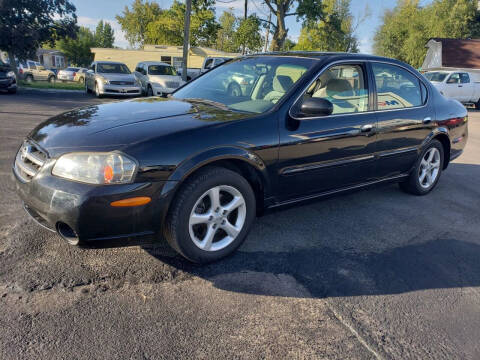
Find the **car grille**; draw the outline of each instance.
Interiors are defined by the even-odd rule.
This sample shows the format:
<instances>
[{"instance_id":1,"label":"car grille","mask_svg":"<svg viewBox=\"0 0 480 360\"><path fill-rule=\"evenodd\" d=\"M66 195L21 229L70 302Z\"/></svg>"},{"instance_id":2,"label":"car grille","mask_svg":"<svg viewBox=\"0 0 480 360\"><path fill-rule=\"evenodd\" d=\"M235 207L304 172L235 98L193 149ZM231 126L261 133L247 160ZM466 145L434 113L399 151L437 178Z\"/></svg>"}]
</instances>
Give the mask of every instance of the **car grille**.
<instances>
[{"instance_id":1,"label":"car grille","mask_svg":"<svg viewBox=\"0 0 480 360\"><path fill-rule=\"evenodd\" d=\"M166 83L166 87L169 88L175 88L179 87L179 83L178 82L174 82L168 81Z\"/></svg>"},{"instance_id":2,"label":"car grille","mask_svg":"<svg viewBox=\"0 0 480 360\"><path fill-rule=\"evenodd\" d=\"M27 182L31 180L38 172L44 164L47 159L47 154L45 153L32 143L28 141L25 141L16 156L14 167L15 172L22 181Z\"/></svg>"},{"instance_id":3,"label":"car grille","mask_svg":"<svg viewBox=\"0 0 480 360\"><path fill-rule=\"evenodd\" d=\"M126 85L130 86L134 85L134 82L124 81L110 81L110 84L115 85Z\"/></svg>"}]
</instances>

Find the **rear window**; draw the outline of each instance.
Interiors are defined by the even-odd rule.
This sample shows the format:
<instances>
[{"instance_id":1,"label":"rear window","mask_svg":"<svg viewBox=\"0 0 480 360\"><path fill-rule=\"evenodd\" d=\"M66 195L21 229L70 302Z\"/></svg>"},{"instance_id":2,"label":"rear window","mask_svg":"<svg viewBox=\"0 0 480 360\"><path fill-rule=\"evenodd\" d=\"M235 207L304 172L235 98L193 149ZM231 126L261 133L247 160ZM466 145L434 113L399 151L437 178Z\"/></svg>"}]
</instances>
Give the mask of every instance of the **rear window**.
<instances>
[{"instance_id":1,"label":"rear window","mask_svg":"<svg viewBox=\"0 0 480 360\"><path fill-rule=\"evenodd\" d=\"M178 75L176 70L172 66L158 65L150 65L148 68L148 74L151 75L169 75L176 76Z\"/></svg>"},{"instance_id":2,"label":"rear window","mask_svg":"<svg viewBox=\"0 0 480 360\"><path fill-rule=\"evenodd\" d=\"M71 71L76 72L80 69L78 68L69 67L69 68L64 69L67 71Z\"/></svg>"}]
</instances>

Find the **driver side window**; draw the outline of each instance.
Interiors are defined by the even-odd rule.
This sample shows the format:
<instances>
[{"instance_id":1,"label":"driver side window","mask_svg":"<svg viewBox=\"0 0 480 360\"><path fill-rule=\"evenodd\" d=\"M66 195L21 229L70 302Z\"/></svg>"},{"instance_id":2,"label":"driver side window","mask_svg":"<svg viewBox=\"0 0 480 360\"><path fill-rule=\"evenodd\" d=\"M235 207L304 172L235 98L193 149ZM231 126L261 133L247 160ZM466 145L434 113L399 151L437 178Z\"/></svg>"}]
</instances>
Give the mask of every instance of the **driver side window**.
<instances>
[{"instance_id":1,"label":"driver side window","mask_svg":"<svg viewBox=\"0 0 480 360\"><path fill-rule=\"evenodd\" d=\"M332 114L336 114L355 113L368 111L368 91L365 74L361 65L344 64L340 65L336 65L323 72L309 88L304 97L319 98L327 100L333 105L333 110Z\"/></svg>"}]
</instances>

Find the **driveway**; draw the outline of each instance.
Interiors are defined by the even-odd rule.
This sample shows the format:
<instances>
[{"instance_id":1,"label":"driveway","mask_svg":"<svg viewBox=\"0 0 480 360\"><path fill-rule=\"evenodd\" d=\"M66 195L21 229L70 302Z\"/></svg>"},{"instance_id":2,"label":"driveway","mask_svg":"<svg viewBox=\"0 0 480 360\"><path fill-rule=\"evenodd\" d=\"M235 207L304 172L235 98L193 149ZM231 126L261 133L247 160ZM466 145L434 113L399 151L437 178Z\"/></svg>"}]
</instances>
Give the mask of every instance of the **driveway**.
<instances>
[{"instance_id":1,"label":"driveway","mask_svg":"<svg viewBox=\"0 0 480 360\"><path fill-rule=\"evenodd\" d=\"M444 172L437 188L429 196L417 197L400 192L397 185L387 185L272 213L256 220L250 236L235 255L217 263L202 267L192 265L177 256L162 242L125 247L79 248L69 246L58 237L34 224L23 211L19 200L14 193L10 167L20 141L34 126L53 115L73 107L112 100L99 100L80 94L52 94L29 92L0 98L0 359L64 359L259 358L385 359L480 359L480 112L470 112L470 136L466 152Z\"/></svg>"}]
</instances>

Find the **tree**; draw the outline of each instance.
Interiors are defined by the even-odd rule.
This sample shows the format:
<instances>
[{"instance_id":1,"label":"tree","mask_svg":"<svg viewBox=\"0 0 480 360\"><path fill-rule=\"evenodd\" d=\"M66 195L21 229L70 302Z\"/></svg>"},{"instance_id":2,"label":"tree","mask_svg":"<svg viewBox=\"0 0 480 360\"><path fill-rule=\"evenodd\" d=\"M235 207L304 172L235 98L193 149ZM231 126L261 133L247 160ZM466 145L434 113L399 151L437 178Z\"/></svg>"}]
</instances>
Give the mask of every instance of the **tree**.
<instances>
[{"instance_id":1,"label":"tree","mask_svg":"<svg viewBox=\"0 0 480 360\"><path fill-rule=\"evenodd\" d=\"M219 19L219 29L217 33L216 44L216 48L219 50L229 52L233 52L237 51L237 47L235 43L235 32L238 25L238 20L234 14L232 8L227 11L223 12Z\"/></svg>"},{"instance_id":2,"label":"tree","mask_svg":"<svg viewBox=\"0 0 480 360\"><path fill-rule=\"evenodd\" d=\"M294 50L336 51L347 52L358 52L358 43L354 33L354 27L353 23L354 19L350 11L350 0L323 0L323 19L317 22L311 26L302 28L298 43Z\"/></svg>"},{"instance_id":3,"label":"tree","mask_svg":"<svg viewBox=\"0 0 480 360\"><path fill-rule=\"evenodd\" d=\"M268 23L273 27L273 36L271 44L271 51L277 51L282 50L288 34L288 29L286 28L285 19L290 16L296 16L298 21L302 22L304 26L309 26L322 17L322 0L263 0L272 13L276 18L276 23L263 19L261 21Z\"/></svg>"},{"instance_id":4,"label":"tree","mask_svg":"<svg viewBox=\"0 0 480 360\"><path fill-rule=\"evenodd\" d=\"M7 52L9 56L9 60L15 72L17 71L16 58L23 60L33 56L38 48L44 43L48 41L53 45L55 41L66 36L70 36L74 37L77 29L76 24L77 18L75 13L76 9L74 5L68 0L2 0L0 3L0 49Z\"/></svg>"},{"instance_id":5,"label":"tree","mask_svg":"<svg viewBox=\"0 0 480 360\"><path fill-rule=\"evenodd\" d=\"M427 51L425 45L428 39L435 37L458 38L468 38L480 36L480 14L477 8L477 0L436 0L427 6L421 7L418 0L398 0L395 9L384 12L383 23L376 33L374 39L374 53L381 55L396 58L417 67L421 66Z\"/></svg>"},{"instance_id":6,"label":"tree","mask_svg":"<svg viewBox=\"0 0 480 360\"><path fill-rule=\"evenodd\" d=\"M76 38L72 38L68 37L60 40L56 42L56 47L62 51L71 62L75 65L82 67L88 67L93 60L94 56L90 49L94 47L98 46L96 42L95 36L88 28L84 27L80 27L78 33L76 34Z\"/></svg>"},{"instance_id":7,"label":"tree","mask_svg":"<svg viewBox=\"0 0 480 360\"><path fill-rule=\"evenodd\" d=\"M96 28L95 33L95 39L96 45L97 47L108 48L113 48L113 44L115 40L114 33L114 32L111 26L108 22L104 22L103 20L100 20Z\"/></svg>"},{"instance_id":8,"label":"tree","mask_svg":"<svg viewBox=\"0 0 480 360\"><path fill-rule=\"evenodd\" d=\"M234 34L234 43L236 47L236 51L243 49L247 50L250 52L256 52L262 49L263 39L260 33L260 22L259 18L254 15L250 15L247 19L242 19L239 23L239 25Z\"/></svg>"},{"instance_id":9,"label":"tree","mask_svg":"<svg viewBox=\"0 0 480 360\"><path fill-rule=\"evenodd\" d=\"M130 11L127 5L121 16L117 14L116 18L125 34L126 38L132 47L137 46L142 46L145 42L145 35L147 31L147 26L152 22L156 21L163 12L157 2L150 2L147 0L135 0Z\"/></svg>"},{"instance_id":10,"label":"tree","mask_svg":"<svg viewBox=\"0 0 480 360\"><path fill-rule=\"evenodd\" d=\"M183 32L185 13L185 5L176 0L174 1L170 8L166 10L162 10L161 14L147 25L144 37L144 42L151 44L183 45ZM196 6L194 4L191 17L190 30L190 44L193 46L214 46L219 25L216 21L213 9L202 6Z\"/></svg>"}]
</instances>

